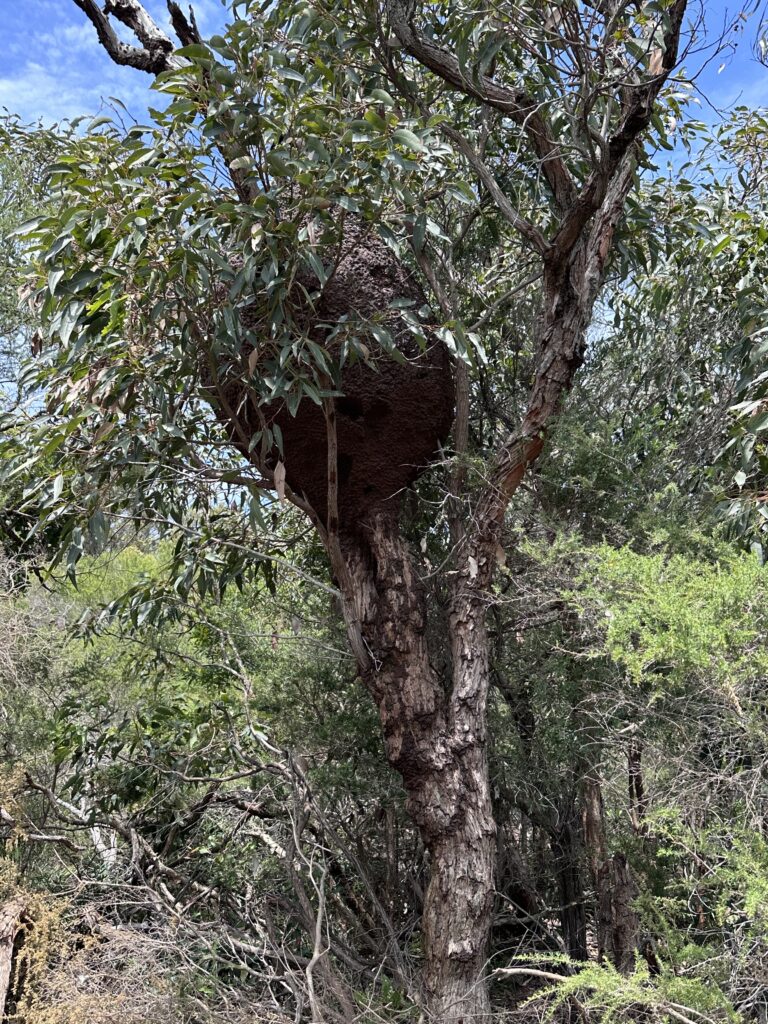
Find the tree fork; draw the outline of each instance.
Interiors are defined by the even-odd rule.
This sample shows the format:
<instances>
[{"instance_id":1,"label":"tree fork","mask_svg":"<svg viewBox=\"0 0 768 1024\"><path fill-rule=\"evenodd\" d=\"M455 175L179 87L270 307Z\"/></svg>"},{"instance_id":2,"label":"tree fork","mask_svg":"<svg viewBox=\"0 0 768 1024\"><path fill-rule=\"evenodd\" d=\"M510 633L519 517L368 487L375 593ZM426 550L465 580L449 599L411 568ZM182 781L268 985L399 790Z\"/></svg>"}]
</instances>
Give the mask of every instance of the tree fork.
<instances>
[{"instance_id":1,"label":"tree fork","mask_svg":"<svg viewBox=\"0 0 768 1024\"><path fill-rule=\"evenodd\" d=\"M686 0L674 0L668 7L657 67L626 93L617 127L605 139L581 188L574 179L552 125L528 95L484 75L472 84L452 54L419 33L413 3L391 0L383 5L402 50L453 89L511 118L538 160L560 220L551 242L528 229L502 201L508 220L532 242L543 259L543 293L537 335L535 376L523 421L497 453L488 484L478 498L471 525L457 552L449 628L453 663L451 684L445 686L429 660L426 604L406 540L398 528L396 507L375 508L332 546L344 595L344 612L363 679L378 705L389 763L402 774L410 811L431 856L431 873L424 908L424 987L427 1009L433 1019L452 1024L478 1024L490 1011L483 974L493 901L494 830L486 758L486 708L489 673L489 649L486 614L506 509L529 467L540 456L549 429L583 359L586 332L616 228L633 182L639 136L649 124L655 100L676 62ZM146 20L139 0L111 0L107 10L133 28L141 47L123 45L92 0L74 0L95 25L102 43L115 61L157 74L174 60L156 25Z\"/></svg>"}]
</instances>

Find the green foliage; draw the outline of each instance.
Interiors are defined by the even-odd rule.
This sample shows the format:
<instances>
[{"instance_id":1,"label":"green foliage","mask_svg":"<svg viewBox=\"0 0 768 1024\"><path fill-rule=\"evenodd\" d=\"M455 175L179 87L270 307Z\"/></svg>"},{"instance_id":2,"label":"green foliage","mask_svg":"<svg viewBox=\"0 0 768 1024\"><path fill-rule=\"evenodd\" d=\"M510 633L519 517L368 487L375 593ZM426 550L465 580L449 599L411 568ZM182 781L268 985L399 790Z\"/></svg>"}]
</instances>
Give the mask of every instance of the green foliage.
<instances>
[{"instance_id":1,"label":"green foliage","mask_svg":"<svg viewBox=\"0 0 768 1024\"><path fill-rule=\"evenodd\" d=\"M29 370L28 384L46 394L47 407L16 427L4 446L8 478L27 481L21 507L43 527L57 520L61 527L59 546L71 572L84 551L104 545L114 525L129 519L180 536L191 575L228 582L242 573L245 559L221 544L208 566L195 559L219 533L205 530L211 490L228 493L235 508L264 535L264 497L209 406L222 408L221 381L241 378L255 405L281 398L294 413L300 401L318 401L338 387L341 367L356 359L398 358L390 335L376 319L364 323L354 316L329 325L324 345L308 334L306 313L326 279L345 216L368 221L407 264L428 252L451 278L453 314L434 327L458 356L490 365L482 390L514 392L527 380L525 332L508 325L530 321L537 287L519 238L499 212L480 200L474 171L451 143L445 126L481 143L488 165L536 227L547 233L554 223L553 199L531 153L520 149L518 134L494 122L491 132L474 98L448 92L409 60L382 56L376 6L364 2L319 8L300 3L234 4L225 34L181 51L180 66L159 77L154 87L170 99L166 108L125 132L100 117L72 139L50 170L52 216L39 218L27 231L37 308L46 336L46 357ZM541 23L536 5L525 5L512 17L472 5L446 10L427 28L472 80L492 66L547 106L575 182L585 183L592 165L582 156L595 131L619 126L622 112L608 96L629 71L646 75L653 45L668 15L655 3L621 9L604 61L579 71L582 88L564 88L555 40L531 50L526 41ZM664 115L681 116L688 90L678 82L653 122L654 139L667 146ZM241 449L281 442L267 424L238 440ZM405 308L398 315L419 339L433 314ZM494 446L500 422L492 408L482 442ZM633 209L638 238L645 224L640 204ZM518 295L516 316L507 316L512 296ZM258 373L247 356L258 351ZM631 244L621 258L636 259Z\"/></svg>"},{"instance_id":2,"label":"green foliage","mask_svg":"<svg viewBox=\"0 0 768 1024\"><path fill-rule=\"evenodd\" d=\"M646 963L639 959L633 972L624 976L609 963L576 964L566 958L547 957L546 966L561 964L571 970L570 974L558 976L550 971L546 972L547 980L554 982L528 998L527 1004L547 999L545 1020L553 1020L560 1009L572 1004L583 1013L593 1014L605 1024L634 1018L636 1014L642 1014L652 1020L665 1021L690 1019L688 1015L711 1017L736 1023L742 1019L720 992L696 979L665 973L653 978ZM528 958L534 963L542 963L541 958Z\"/></svg>"},{"instance_id":3,"label":"green foliage","mask_svg":"<svg viewBox=\"0 0 768 1024\"><path fill-rule=\"evenodd\" d=\"M681 555L640 555L627 548L618 550L604 547L593 552L578 600L595 601L596 612L604 616L605 651L618 663L624 666L635 683L649 682L653 688L688 686L703 674L736 698L736 681L763 674L767 666L761 640L765 626L762 618L765 601L766 571L754 556L734 554L724 549L719 559L712 563Z\"/></svg>"},{"instance_id":4,"label":"green foliage","mask_svg":"<svg viewBox=\"0 0 768 1024\"><path fill-rule=\"evenodd\" d=\"M676 171L674 185L665 176L647 183L633 200L645 213L630 220L641 228L633 241L634 286L627 290L621 277L609 297L617 335L632 339L631 363L651 352L657 353L656 363L648 366L648 376L657 375L660 387L650 408L643 401L642 412L670 425L676 434L690 436L693 446L684 462L688 487L708 487L716 493L732 533L761 549L768 514L764 503L768 465L763 434L768 424L764 408L767 381L765 369L765 243L768 236L764 150L768 123L765 110L739 106L715 131L690 121L683 128L690 159ZM648 392L641 380L632 394L642 400ZM636 377L636 366L627 371Z\"/></svg>"},{"instance_id":5,"label":"green foliage","mask_svg":"<svg viewBox=\"0 0 768 1024\"><path fill-rule=\"evenodd\" d=\"M239 379L259 405L283 398L292 410L336 391L343 366L398 357L379 318L328 323L325 346L309 335L307 316L329 276L345 218L362 218L414 272L426 254L443 273L451 310L399 310L417 339L427 325L472 366L469 482L487 476L487 453L516 426L531 375L538 288L530 253L490 202L447 128L482 148L485 163L525 217L546 234L557 217L541 168L509 121L446 87L382 40L375 4L236 3L225 34L181 52L182 64L154 84L167 106L128 130L100 118L55 146L43 133L12 133L20 163L5 165L16 211L31 204L19 170L56 155L45 184L52 202L3 253L14 273L26 253L33 292L26 320L42 327L43 349L22 376L28 406L3 422L2 469L22 540L51 538L71 579L19 584L2 604L1 658L4 840L13 859L42 889L77 890L76 900L145 935L161 934L177 976L206 1020L222 992L228 1021L271 1018L248 1002L256 990L274 1008L277 990L298 1020L306 967L322 932L322 967L348 979L362 1013L411 1017L416 1011L409 975L422 947L417 924L429 867L423 846L406 823L400 781L382 765L380 723L353 674L323 553L300 516L269 496L241 449L281 442L267 425L235 446L222 424L217 378ZM736 1018L732 1003L756 1012L745 981L767 962L765 814L765 569L721 541L711 499L758 504L762 488L764 255L763 114L737 114L712 151L670 181L655 182L652 156L617 234L613 278L592 335L588 365L552 438L551 453L508 516L493 591L492 773L499 832L499 891L510 907L493 934L494 950L563 948L563 911L576 907L591 925L598 913L584 818L587 780L604 803L605 854L625 853L641 890L637 905L662 963L656 978L640 963L628 979L607 963L575 965L546 992L550 1016L576 1001L602 1020ZM473 1L432 9L424 31L455 55L467 83L490 71L527 89L551 119L575 182L585 183L595 128L619 124L627 73L647 69L667 4L619 5L605 64L575 69L533 3L492 11ZM432 634L441 631L451 546L435 481L423 481L407 527L421 547ZM687 88L670 89L651 132L662 150L681 134L693 152L707 139L701 124L682 124ZM723 474L715 471L743 367L743 416ZM627 799L628 744L641 751L645 801ZM434 640L435 667L450 672L449 644Z\"/></svg>"},{"instance_id":6,"label":"green foliage","mask_svg":"<svg viewBox=\"0 0 768 1024\"><path fill-rule=\"evenodd\" d=\"M0 385L3 389L3 405L8 397L4 393L6 387L15 383L24 345L28 344L35 317L19 308L19 291L24 281L24 266L20 242L15 232L26 221L41 210L45 200L45 169L55 155L59 142L54 133L40 129L30 131L20 124L17 118L7 113L0 118L0 263L4 271L0 289Z\"/></svg>"}]
</instances>

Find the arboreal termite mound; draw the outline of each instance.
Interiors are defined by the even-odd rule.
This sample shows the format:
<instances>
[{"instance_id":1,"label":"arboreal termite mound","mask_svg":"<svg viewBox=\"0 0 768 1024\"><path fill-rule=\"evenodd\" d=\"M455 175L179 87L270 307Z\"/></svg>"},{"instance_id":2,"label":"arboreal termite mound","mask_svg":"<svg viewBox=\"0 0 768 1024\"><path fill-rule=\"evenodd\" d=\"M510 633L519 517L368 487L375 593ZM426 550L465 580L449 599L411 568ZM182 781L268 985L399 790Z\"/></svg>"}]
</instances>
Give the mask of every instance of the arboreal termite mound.
<instances>
[{"instance_id":1,"label":"arboreal termite mound","mask_svg":"<svg viewBox=\"0 0 768 1024\"><path fill-rule=\"evenodd\" d=\"M377 355L375 368L360 360L343 368L339 387L344 396L334 399L336 412L338 503L340 528L351 530L374 508L396 507L398 493L411 484L434 457L451 429L454 401L454 389L450 358L445 346L427 331L427 346L421 349L392 301L410 298L415 309L426 303L421 287L385 243L356 218L348 217L344 223L342 237L335 249L332 272L313 308L307 334L321 346L327 342L328 326L346 318L362 321L375 317L387 329L407 361L396 361L385 353ZM324 410L306 397L293 417L282 400L260 407L265 423L281 428L286 481L292 491L306 500L323 524L327 521L328 485L328 439ZM231 379L225 383L227 413L218 402L219 414L228 423L234 442L261 469L274 467L279 455L274 448L266 454L257 446L251 451L242 439L252 437L262 426L257 410L247 399L243 379ZM307 289L318 289L318 281L301 281ZM241 311L241 320L248 327L248 308Z\"/></svg>"}]
</instances>

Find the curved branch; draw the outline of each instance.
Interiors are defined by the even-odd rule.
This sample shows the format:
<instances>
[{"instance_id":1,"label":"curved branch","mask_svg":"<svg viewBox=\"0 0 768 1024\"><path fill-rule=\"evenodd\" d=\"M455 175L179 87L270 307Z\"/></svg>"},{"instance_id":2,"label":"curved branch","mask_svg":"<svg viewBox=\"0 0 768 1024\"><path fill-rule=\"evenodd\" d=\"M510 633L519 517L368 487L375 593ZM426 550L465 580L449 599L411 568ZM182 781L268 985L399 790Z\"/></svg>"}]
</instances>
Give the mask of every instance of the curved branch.
<instances>
[{"instance_id":1,"label":"curved branch","mask_svg":"<svg viewBox=\"0 0 768 1024\"><path fill-rule=\"evenodd\" d=\"M663 40L663 49L654 53L650 64L657 72L646 82L627 90L620 125L607 142L604 159L595 167L565 218L553 242L554 246L566 250L573 246L588 222L604 201L610 183L619 170L624 158L650 123L655 102L665 83L677 64L682 25L688 0L675 0L668 14L669 24Z\"/></svg>"},{"instance_id":2,"label":"curved branch","mask_svg":"<svg viewBox=\"0 0 768 1024\"><path fill-rule=\"evenodd\" d=\"M558 205L563 209L569 208L576 199L576 187L539 105L525 90L509 88L484 75L479 75L476 84L465 76L456 57L444 48L422 37L414 28L411 10L403 0L387 0L386 4L391 26L402 47L422 65L465 94L507 115L523 128L542 167L543 172Z\"/></svg>"},{"instance_id":3,"label":"curved branch","mask_svg":"<svg viewBox=\"0 0 768 1024\"><path fill-rule=\"evenodd\" d=\"M158 27L140 5L132 0L123 0L119 13L114 4L106 4L103 12L94 0L74 0L75 4L79 7L92 23L96 29L100 42L115 63L156 75L170 68L173 64L169 59L174 47L172 42ZM135 31L144 47L139 47L128 44L119 39L108 19L108 13L112 13ZM128 19L128 12L122 9L130 5L133 9L136 25L141 25L141 33ZM151 23L154 33L150 33L145 18Z\"/></svg>"},{"instance_id":4,"label":"curved branch","mask_svg":"<svg viewBox=\"0 0 768 1024\"><path fill-rule=\"evenodd\" d=\"M174 44L170 39L159 27L143 6L138 0L106 0L103 11L107 15L112 14L132 31L149 53L160 53L168 55L174 50Z\"/></svg>"},{"instance_id":5,"label":"curved branch","mask_svg":"<svg viewBox=\"0 0 768 1024\"><path fill-rule=\"evenodd\" d=\"M520 214L503 192L492 172L473 147L461 133L447 123L441 126L444 133L465 157L502 215L514 229L519 232L538 254L545 257L549 252L550 244L540 230Z\"/></svg>"}]
</instances>

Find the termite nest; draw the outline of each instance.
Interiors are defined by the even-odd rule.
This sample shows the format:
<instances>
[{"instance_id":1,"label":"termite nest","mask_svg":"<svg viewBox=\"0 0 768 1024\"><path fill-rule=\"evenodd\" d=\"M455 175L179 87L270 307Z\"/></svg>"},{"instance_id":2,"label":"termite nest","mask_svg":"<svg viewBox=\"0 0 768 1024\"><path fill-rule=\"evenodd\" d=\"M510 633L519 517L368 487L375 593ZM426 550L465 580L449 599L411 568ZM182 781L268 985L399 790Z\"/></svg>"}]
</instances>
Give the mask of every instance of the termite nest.
<instances>
[{"instance_id":1,"label":"termite nest","mask_svg":"<svg viewBox=\"0 0 768 1024\"><path fill-rule=\"evenodd\" d=\"M394 300L411 300L414 311L427 302L418 282L385 243L357 218L348 217L334 249L334 269L314 305L307 334L322 347L327 343L328 327L344 318L361 321L376 317L389 333L406 361L396 361L384 352L377 353L374 367L359 359L342 368L340 387L344 397L335 397L337 447L337 489L340 529L354 529L374 508L395 507L401 493L413 483L436 456L451 430L455 398L451 359L443 343L427 329L427 346L420 345L398 309L391 307ZM261 415L268 426L281 430L286 483L294 493L306 501L323 524L328 522L328 441L325 411L309 398L303 398L294 417L283 400L262 406L259 413L247 393L247 385L239 375L224 386L226 410L219 400L217 412L227 424L231 438L247 458L262 471L273 469L280 457L275 448L265 454L258 444L251 451L245 441L262 428ZM301 281L307 289L319 289L317 278ZM241 310L241 321L248 328L248 309Z\"/></svg>"}]
</instances>

